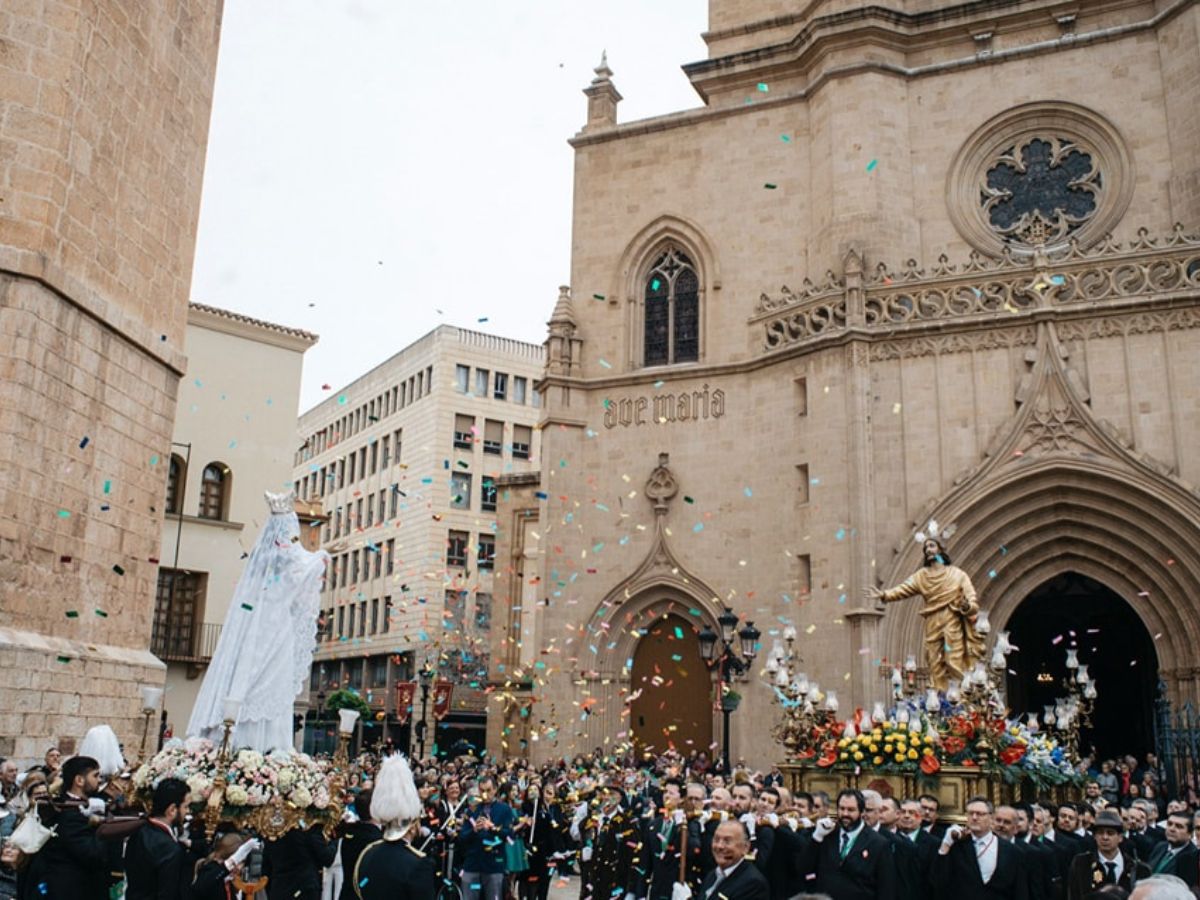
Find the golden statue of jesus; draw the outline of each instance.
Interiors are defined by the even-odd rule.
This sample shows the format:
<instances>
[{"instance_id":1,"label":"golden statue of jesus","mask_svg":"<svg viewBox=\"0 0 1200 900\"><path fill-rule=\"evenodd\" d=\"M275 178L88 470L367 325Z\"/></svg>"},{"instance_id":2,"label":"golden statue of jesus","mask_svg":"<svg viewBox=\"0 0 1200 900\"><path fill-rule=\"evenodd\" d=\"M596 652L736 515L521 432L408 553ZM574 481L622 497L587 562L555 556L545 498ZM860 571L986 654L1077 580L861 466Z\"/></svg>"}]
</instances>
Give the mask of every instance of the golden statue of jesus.
<instances>
[{"instance_id":1,"label":"golden statue of jesus","mask_svg":"<svg viewBox=\"0 0 1200 900\"><path fill-rule=\"evenodd\" d=\"M975 588L966 572L950 563L949 556L937 538L929 537L922 542L925 566L897 586L884 591L874 587L868 589L868 596L889 603L920 595L924 602L919 614L924 618L925 658L931 685L940 691L946 691L950 680L962 680L964 674L985 656L984 638L975 630L975 622L979 609Z\"/></svg>"}]
</instances>

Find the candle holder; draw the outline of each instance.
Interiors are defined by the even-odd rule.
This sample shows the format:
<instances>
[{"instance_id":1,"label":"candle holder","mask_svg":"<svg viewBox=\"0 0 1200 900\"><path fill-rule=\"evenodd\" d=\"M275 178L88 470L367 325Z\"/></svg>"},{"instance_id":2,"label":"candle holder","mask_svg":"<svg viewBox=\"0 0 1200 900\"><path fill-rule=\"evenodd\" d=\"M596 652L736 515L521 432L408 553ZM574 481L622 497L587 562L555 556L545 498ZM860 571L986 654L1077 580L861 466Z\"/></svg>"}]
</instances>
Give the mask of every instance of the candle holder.
<instances>
[{"instance_id":1,"label":"candle holder","mask_svg":"<svg viewBox=\"0 0 1200 900\"><path fill-rule=\"evenodd\" d=\"M205 830L210 843L220 822L224 803L226 789L228 785L228 771L230 763L230 742L240 709L241 702L233 698L226 698L222 703L223 723L223 735L217 758L216 772L204 815Z\"/></svg>"},{"instance_id":2,"label":"candle holder","mask_svg":"<svg viewBox=\"0 0 1200 900\"><path fill-rule=\"evenodd\" d=\"M773 683L777 700L783 708L783 718L773 729L774 738L784 746L790 758L803 759L815 756L825 742L834 737L833 730L838 721L839 702L835 691L822 692L818 683L810 681L806 673L798 669L802 660L795 651L796 631L790 625L783 633L786 649L777 641L768 658L765 672Z\"/></svg>"},{"instance_id":3,"label":"candle holder","mask_svg":"<svg viewBox=\"0 0 1200 900\"><path fill-rule=\"evenodd\" d=\"M141 688L142 706L142 714L144 718L143 732L137 761L139 765L146 757L150 721L159 709L163 693L163 688L146 685Z\"/></svg>"}]
</instances>

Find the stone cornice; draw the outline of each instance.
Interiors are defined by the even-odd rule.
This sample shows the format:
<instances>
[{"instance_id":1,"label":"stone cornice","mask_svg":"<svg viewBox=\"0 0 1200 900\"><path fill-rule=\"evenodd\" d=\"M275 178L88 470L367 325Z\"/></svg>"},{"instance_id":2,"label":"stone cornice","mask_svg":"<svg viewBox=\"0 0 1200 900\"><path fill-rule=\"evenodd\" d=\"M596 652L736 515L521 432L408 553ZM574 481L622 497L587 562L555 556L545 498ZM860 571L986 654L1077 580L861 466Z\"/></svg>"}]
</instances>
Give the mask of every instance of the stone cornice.
<instances>
[{"instance_id":1,"label":"stone cornice","mask_svg":"<svg viewBox=\"0 0 1200 900\"><path fill-rule=\"evenodd\" d=\"M182 376L186 369L186 357L182 350L171 345L164 336L156 334L141 321L119 306L106 299L41 254L8 246L0 246L0 274L37 282L178 376Z\"/></svg>"},{"instance_id":2,"label":"stone cornice","mask_svg":"<svg viewBox=\"0 0 1200 900\"><path fill-rule=\"evenodd\" d=\"M875 71L905 79L917 79L1100 43L1155 29L1200 0L1175 0L1171 4L1149 18L1137 22L1025 44L1019 46L916 66L908 66L877 60L868 60L829 67L813 74L804 87L788 92L772 92L768 99L756 98L754 104L735 104L713 108L704 107L636 121L601 130L577 134L567 141L574 149L668 130L739 115L758 115L762 110L807 101L830 82ZM752 84L756 77L755 69L765 66L783 66L784 60L778 56L792 47L790 43L769 50L758 50L690 65L709 66L726 62L733 72L729 75L734 81ZM697 84L697 89L705 98L708 94ZM790 51L797 56L810 50Z\"/></svg>"}]
</instances>

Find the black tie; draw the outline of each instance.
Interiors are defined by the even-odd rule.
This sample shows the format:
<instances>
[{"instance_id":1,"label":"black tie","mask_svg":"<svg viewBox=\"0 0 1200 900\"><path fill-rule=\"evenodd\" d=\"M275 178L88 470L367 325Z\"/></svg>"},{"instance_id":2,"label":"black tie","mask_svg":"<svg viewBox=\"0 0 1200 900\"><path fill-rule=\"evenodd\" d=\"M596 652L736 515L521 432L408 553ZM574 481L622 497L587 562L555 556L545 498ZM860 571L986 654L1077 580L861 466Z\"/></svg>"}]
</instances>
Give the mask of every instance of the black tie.
<instances>
[{"instance_id":1,"label":"black tie","mask_svg":"<svg viewBox=\"0 0 1200 900\"><path fill-rule=\"evenodd\" d=\"M1116 866L1115 862L1104 862L1103 864L1106 870L1106 873L1104 881L1108 884L1116 884L1116 879L1115 874Z\"/></svg>"}]
</instances>

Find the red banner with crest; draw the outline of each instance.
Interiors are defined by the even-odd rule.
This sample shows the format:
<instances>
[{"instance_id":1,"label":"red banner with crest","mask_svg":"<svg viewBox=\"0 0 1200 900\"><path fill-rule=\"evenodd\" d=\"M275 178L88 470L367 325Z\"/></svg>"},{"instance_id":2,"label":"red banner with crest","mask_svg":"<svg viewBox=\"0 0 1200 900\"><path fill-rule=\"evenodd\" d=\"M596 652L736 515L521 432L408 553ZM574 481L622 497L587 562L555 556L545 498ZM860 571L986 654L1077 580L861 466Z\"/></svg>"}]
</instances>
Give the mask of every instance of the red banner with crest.
<instances>
[{"instance_id":1,"label":"red banner with crest","mask_svg":"<svg viewBox=\"0 0 1200 900\"><path fill-rule=\"evenodd\" d=\"M453 683L446 681L436 681L434 687L434 714L436 720L441 721L451 710L453 687Z\"/></svg>"},{"instance_id":2,"label":"red banner with crest","mask_svg":"<svg viewBox=\"0 0 1200 900\"><path fill-rule=\"evenodd\" d=\"M396 687L396 717L401 725L405 724L412 713L417 686L416 682L397 682Z\"/></svg>"}]
</instances>

